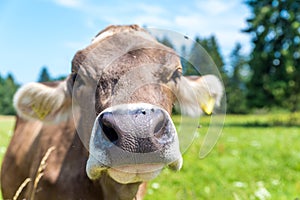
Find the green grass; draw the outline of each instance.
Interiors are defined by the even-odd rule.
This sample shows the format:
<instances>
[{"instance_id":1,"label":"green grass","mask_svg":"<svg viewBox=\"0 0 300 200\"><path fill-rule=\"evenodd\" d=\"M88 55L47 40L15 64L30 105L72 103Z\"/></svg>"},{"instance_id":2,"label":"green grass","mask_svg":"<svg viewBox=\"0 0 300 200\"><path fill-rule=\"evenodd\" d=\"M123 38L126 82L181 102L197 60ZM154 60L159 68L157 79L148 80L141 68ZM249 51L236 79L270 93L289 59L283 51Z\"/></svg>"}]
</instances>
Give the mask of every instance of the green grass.
<instances>
[{"instance_id":1,"label":"green grass","mask_svg":"<svg viewBox=\"0 0 300 200\"><path fill-rule=\"evenodd\" d=\"M15 119L14 117L6 116L0 116L0 163L2 163L2 160L6 150L7 145L8 146L10 138L13 132L13 130ZM0 193L0 199L2 200L1 190Z\"/></svg>"},{"instance_id":2,"label":"green grass","mask_svg":"<svg viewBox=\"0 0 300 200\"><path fill-rule=\"evenodd\" d=\"M11 136L13 132L13 130L15 119L14 117L6 116L0 116L0 163L2 163L2 159L5 152Z\"/></svg>"},{"instance_id":3,"label":"green grass","mask_svg":"<svg viewBox=\"0 0 300 200\"><path fill-rule=\"evenodd\" d=\"M231 115L226 116L225 125L221 136L211 153L205 159L198 159L199 151L208 126L208 117L202 118L202 127L200 130L200 137L196 138L190 148L184 155L184 164L181 171L175 173L169 170L164 170L160 176L149 183L148 195L146 196L146 200L157 199L182 199L186 200L203 199L215 200L224 199L244 200L253 199L264 199L293 200L300 197L300 114L291 115L287 114L235 116ZM175 117L173 121L179 121Z\"/></svg>"},{"instance_id":4,"label":"green grass","mask_svg":"<svg viewBox=\"0 0 300 200\"><path fill-rule=\"evenodd\" d=\"M162 174L148 184L148 193L145 200L185 199L183 200L206 199L210 200L229 199L237 200L260 199L294 200L300 197L300 113L292 115L285 113L269 115L249 115L245 116L233 115L227 115L222 134L216 145L209 155L203 159L199 159L199 151L205 134L209 125L209 118L205 117L201 119L202 128L199 129L199 137L195 138L194 142L184 154L184 164L181 172L173 172L167 169L163 170ZM0 118L0 161L2 160L3 152L8 142L13 125L13 119L4 120ZM175 124L178 124L179 117L173 117Z\"/></svg>"}]
</instances>

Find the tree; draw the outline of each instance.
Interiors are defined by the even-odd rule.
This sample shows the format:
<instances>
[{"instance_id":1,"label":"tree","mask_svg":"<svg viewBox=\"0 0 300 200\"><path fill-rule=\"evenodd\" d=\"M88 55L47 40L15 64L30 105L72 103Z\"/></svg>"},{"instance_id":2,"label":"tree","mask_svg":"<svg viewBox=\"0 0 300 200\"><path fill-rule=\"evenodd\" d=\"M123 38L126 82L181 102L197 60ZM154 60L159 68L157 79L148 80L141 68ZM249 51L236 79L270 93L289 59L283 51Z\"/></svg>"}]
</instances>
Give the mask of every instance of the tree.
<instances>
[{"instance_id":1,"label":"tree","mask_svg":"<svg viewBox=\"0 0 300 200\"><path fill-rule=\"evenodd\" d=\"M189 56L188 62L185 70L187 75L195 75L216 73L216 70L215 65L216 65L223 79L227 79L227 75L225 72L224 68L224 64L222 56L220 52L219 46L215 37L216 36L211 36L208 38L200 39L200 37L195 37L195 42L191 49Z\"/></svg>"},{"instance_id":2,"label":"tree","mask_svg":"<svg viewBox=\"0 0 300 200\"><path fill-rule=\"evenodd\" d=\"M195 37L195 42L190 51L188 62L186 64L186 69L184 70L186 73L186 75L200 75L202 72L203 74L207 73L206 69L210 68L211 61L206 51L207 50L203 48L202 45L205 40L201 40L199 37Z\"/></svg>"},{"instance_id":3,"label":"tree","mask_svg":"<svg viewBox=\"0 0 300 200\"><path fill-rule=\"evenodd\" d=\"M50 75L49 74L48 70L46 66L42 66L44 67L42 68L38 79L38 82L47 82L52 81L52 79Z\"/></svg>"},{"instance_id":4,"label":"tree","mask_svg":"<svg viewBox=\"0 0 300 200\"><path fill-rule=\"evenodd\" d=\"M248 85L249 89L248 99L250 99L249 104L252 107L283 107L293 111L299 110L300 100L300 19L300 2L293 0L248 0L246 2L254 15L247 20L248 28L244 31L251 34L254 46L249 63L251 69L253 74Z\"/></svg>"},{"instance_id":5,"label":"tree","mask_svg":"<svg viewBox=\"0 0 300 200\"><path fill-rule=\"evenodd\" d=\"M1 75L0 78L0 114L5 115L14 115L15 113L15 111L13 105L13 98L14 94L20 85L16 84L14 79L12 75L11 74L7 74L9 75L5 78L1 78Z\"/></svg>"},{"instance_id":6,"label":"tree","mask_svg":"<svg viewBox=\"0 0 300 200\"><path fill-rule=\"evenodd\" d=\"M187 56L186 47L187 46L183 45L181 47L180 57L181 56L180 58L182 67L183 71L182 69L183 74L186 74L187 60L186 61Z\"/></svg>"},{"instance_id":7,"label":"tree","mask_svg":"<svg viewBox=\"0 0 300 200\"><path fill-rule=\"evenodd\" d=\"M225 73L224 66L224 62L222 56L220 52L219 44L218 44L215 36L213 35L208 38L209 39L204 39L201 44L202 44L203 48L205 48L206 49L208 53L211 57L218 68L221 74Z\"/></svg>"},{"instance_id":8,"label":"tree","mask_svg":"<svg viewBox=\"0 0 300 200\"><path fill-rule=\"evenodd\" d=\"M68 77L65 75L61 75L53 79L51 80L53 81L62 81L66 79Z\"/></svg>"},{"instance_id":9,"label":"tree","mask_svg":"<svg viewBox=\"0 0 300 200\"><path fill-rule=\"evenodd\" d=\"M167 36L165 36L160 40L159 38L158 41L166 46L170 47L170 48L174 49L174 46L170 40Z\"/></svg>"},{"instance_id":10,"label":"tree","mask_svg":"<svg viewBox=\"0 0 300 200\"><path fill-rule=\"evenodd\" d=\"M249 112L250 111L247 106L247 101L246 96L247 92L246 83L248 80L249 75L249 71L247 69L247 62L246 57L241 54L241 50L242 48L241 44L237 43L235 47L230 56L230 63L233 70L232 76L228 79L227 86L226 86L227 108L227 113L245 114Z\"/></svg>"}]
</instances>

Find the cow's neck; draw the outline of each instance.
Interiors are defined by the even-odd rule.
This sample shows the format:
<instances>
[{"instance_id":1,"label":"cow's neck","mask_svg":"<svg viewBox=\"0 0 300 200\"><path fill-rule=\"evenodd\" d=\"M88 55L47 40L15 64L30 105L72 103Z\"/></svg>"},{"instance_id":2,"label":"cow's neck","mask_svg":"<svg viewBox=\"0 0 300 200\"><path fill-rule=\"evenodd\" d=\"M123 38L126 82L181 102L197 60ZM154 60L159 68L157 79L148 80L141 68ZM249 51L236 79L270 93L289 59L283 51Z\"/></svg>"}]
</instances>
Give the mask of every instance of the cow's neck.
<instances>
[{"instance_id":1,"label":"cow's neck","mask_svg":"<svg viewBox=\"0 0 300 200\"><path fill-rule=\"evenodd\" d=\"M94 182L96 183L94 184L99 184L99 185L102 189L104 199L115 200L113 199L120 200L128 200L137 199L135 198L137 195L140 183L122 184L118 183L115 181L105 173L103 173L103 174L99 180Z\"/></svg>"}]
</instances>

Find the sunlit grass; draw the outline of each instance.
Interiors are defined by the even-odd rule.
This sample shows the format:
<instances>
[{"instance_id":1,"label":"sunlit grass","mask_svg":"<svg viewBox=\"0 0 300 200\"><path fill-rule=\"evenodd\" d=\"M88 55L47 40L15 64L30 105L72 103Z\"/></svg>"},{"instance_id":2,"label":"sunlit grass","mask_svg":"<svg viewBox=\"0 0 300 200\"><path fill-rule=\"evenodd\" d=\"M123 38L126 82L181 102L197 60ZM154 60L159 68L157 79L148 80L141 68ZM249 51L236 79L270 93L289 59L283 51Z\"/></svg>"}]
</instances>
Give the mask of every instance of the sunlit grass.
<instances>
[{"instance_id":1,"label":"sunlit grass","mask_svg":"<svg viewBox=\"0 0 300 200\"><path fill-rule=\"evenodd\" d=\"M11 136L13 132L13 129L15 121L15 117L5 116L0 116L0 163L2 163L2 160L9 142ZM2 195L0 190L0 199L2 200Z\"/></svg>"},{"instance_id":2,"label":"sunlit grass","mask_svg":"<svg viewBox=\"0 0 300 200\"><path fill-rule=\"evenodd\" d=\"M199 159L199 151L205 134L209 125L209 117L205 117L201 119L200 123L202 127L198 129L200 135L194 139L193 143L184 154L184 164L181 172L174 172L167 169L163 170L162 174L148 184L148 191L145 199L148 200L182 199L186 200L193 199L207 199L211 200L226 199L242 200L255 199L267 199L294 200L300 196L300 114L298 113L291 115L287 113L279 114L239 116L241 115L227 115L222 134L217 144L209 155L203 159ZM0 118L0 160L2 160L3 154L8 142L14 122L14 118ZM177 115L173 117L176 126L181 121Z\"/></svg>"},{"instance_id":3,"label":"sunlit grass","mask_svg":"<svg viewBox=\"0 0 300 200\"><path fill-rule=\"evenodd\" d=\"M237 200L260 199L268 199L293 200L300 197L300 128L299 123L300 117L299 113L292 116L288 114L256 115L243 116L237 115L230 115L226 116L226 120L222 135L212 152L204 159L198 159L199 151L208 126L209 118L207 117L202 118L202 127L199 131L201 136L194 140L193 144L184 155L184 165L181 171L175 173L167 169L156 179L149 183L148 195L146 196L146 200L155 199L210 199L233 199Z\"/></svg>"},{"instance_id":4,"label":"sunlit grass","mask_svg":"<svg viewBox=\"0 0 300 200\"><path fill-rule=\"evenodd\" d=\"M0 161L2 164L2 159L5 152L11 136L13 132L13 130L15 119L14 117L6 116L0 116Z\"/></svg>"}]
</instances>

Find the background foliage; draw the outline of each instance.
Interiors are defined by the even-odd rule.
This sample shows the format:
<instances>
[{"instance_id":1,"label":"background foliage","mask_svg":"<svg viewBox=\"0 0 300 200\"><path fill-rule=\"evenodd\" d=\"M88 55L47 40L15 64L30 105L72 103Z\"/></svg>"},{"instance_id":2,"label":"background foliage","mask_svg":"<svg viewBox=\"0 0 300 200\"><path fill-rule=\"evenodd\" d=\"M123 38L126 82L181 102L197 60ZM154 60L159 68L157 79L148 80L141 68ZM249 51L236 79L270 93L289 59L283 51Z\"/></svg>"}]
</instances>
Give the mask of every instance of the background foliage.
<instances>
[{"instance_id":1,"label":"background foliage","mask_svg":"<svg viewBox=\"0 0 300 200\"><path fill-rule=\"evenodd\" d=\"M242 55L242 44L236 44L230 56L229 61L225 62L219 46L217 38L213 35L207 38L196 36L193 40L201 45L208 53L217 66L226 89L227 105L227 113L246 114L252 112L265 111L276 109L294 112L300 109L300 1L290 0L247 0L245 3L251 8L252 16L247 19L248 27L244 30L245 34L250 34L252 38L253 50L247 55ZM197 46L181 46L181 55L189 59L181 58L184 72L185 75L199 75L199 67L206 65L210 65L204 55L198 55ZM0 114L14 114L14 110L12 104L12 98L14 93L19 86L15 81L11 73L4 77L0 75ZM37 80L39 82L44 82L60 80L65 77L51 77L48 71L47 66L43 66ZM165 36L159 41L172 48L179 48L172 44L175 42ZM202 69L201 72L205 74L205 70Z\"/></svg>"},{"instance_id":2,"label":"background foliage","mask_svg":"<svg viewBox=\"0 0 300 200\"><path fill-rule=\"evenodd\" d=\"M247 19L248 27L244 32L251 34L254 47L249 60L249 64L253 73L247 85L248 89L249 106L254 107L284 107L291 111L295 111L299 109L300 101L300 41L300 1L288 0L250 0L246 2L253 12L253 17Z\"/></svg>"},{"instance_id":3,"label":"background foliage","mask_svg":"<svg viewBox=\"0 0 300 200\"><path fill-rule=\"evenodd\" d=\"M0 114L7 115L11 115L15 114L15 112L12 103L13 96L19 86L14 80L13 76L10 74L6 77L2 77L0 74Z\"/></svg>"}]
</instances>

